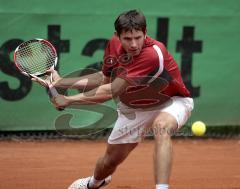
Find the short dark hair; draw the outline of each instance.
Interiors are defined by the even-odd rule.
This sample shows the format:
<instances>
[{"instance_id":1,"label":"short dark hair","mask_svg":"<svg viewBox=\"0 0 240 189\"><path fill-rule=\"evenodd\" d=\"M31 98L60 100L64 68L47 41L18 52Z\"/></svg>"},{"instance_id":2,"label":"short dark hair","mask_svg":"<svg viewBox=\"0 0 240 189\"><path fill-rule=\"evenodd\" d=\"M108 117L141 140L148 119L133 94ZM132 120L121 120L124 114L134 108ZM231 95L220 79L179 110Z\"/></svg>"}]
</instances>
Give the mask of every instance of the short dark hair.
<instances>
[{"instance_id":1,"label":"short dark hair","mask_svg":"<svg viewBox=\"0 0 240 189\"><path fill-rule=\"evenodd\" d=\"M130 10L126 12L124 12L118 16L118 17L115 21L114 25L118 36L120 36L121 33L124 32L135 30L144 31L142 32L146 33L146 19L144 15L141 11L135 10Z\"/></svg>"}]
</instances>

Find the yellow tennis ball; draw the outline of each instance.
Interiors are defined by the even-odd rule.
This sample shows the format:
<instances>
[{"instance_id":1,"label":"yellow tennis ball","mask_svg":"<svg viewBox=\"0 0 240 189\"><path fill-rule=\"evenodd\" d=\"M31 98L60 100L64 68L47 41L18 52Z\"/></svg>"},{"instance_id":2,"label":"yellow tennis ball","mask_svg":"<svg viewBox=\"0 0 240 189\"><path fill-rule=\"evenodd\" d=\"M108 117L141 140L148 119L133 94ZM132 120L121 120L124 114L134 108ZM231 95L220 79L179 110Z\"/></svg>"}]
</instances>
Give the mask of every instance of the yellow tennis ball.
<instances>
[{"instance_id":1,"label":"yellow tennis ball","mask_svg":"<svg viewBox=\"0 0 240 189\"><path fill-rule=\"evenodd\" d=\"M206 130L206 125L201 121L197 121L193 123L191 128L192 132L195 136L203 136L205 134Z\"/></svg>"}]
</instances>

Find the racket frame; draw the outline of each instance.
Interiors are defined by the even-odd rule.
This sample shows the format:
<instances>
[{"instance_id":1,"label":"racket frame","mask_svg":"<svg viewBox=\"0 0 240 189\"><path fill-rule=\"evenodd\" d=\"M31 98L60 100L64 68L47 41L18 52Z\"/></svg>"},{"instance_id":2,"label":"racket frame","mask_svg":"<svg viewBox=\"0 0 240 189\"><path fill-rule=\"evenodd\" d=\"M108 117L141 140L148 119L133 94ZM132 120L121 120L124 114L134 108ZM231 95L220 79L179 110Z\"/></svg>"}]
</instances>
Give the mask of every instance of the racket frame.
<instances>
[{"instance_id":1,"label":"racket frame","mask_svg":"<svg viewBox=\"0 0 240 189\"><path fill-rule=\"evenodd\" d=\"M46 75L46 71L45 73L41 73L33 74L28 73L22 69L20 64L17 63L17 59L16 55L18 51L20 48L28 43L37 42L41 42L47 44L47 46L51 48L55 55L54 63L53 64L49 69L55 69L55 68L57 65L58 59L57 52L55 48L48 40L39 38L34 38L36 39L33 39L26 41L22 43L15 49L14 54L14 63L17 68L22 74L31 78L35 78L45 83L46 84L48 89L49 89L48 94L50 98L52 98L58 96L59 94L56 89L52 84L52 74L51 72L50 79L50 83L47 82L41 78L42 76ZM63 110L62 108L58 108L58 110Z\"/></svg>"}]
</instances>

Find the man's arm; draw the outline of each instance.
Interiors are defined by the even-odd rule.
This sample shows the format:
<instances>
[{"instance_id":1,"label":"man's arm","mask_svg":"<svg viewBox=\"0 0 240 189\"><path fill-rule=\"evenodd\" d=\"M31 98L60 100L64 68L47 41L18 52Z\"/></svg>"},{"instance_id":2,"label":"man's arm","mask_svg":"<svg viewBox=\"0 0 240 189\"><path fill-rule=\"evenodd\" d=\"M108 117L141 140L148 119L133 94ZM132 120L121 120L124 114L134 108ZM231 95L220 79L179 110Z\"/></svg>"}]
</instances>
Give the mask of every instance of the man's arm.
<instances>
[{"instance_id":1,"label":"man's arm","mask_svg":"<svg viewBox=\"0 0 240 189\"><path fill-rule=\"evenodd\" d=\"M105 77L103 73L100 71L92 74L89 74L84 76L71 78L60 78L56 80L53 84L55 87L60 88L66 88L81 89L85 88L88 89L92 89L104 84L108 83L109 82L109 78Z\"/></svg>"},{"instance_id":2,"label":"man's arm","mask_svg":"<svg viewBox=\"0 0 240 189\"><path fill-rule=\"evenodd\" d=\"M75 105L92 104L101 103L109 100L120 95L121 93L125 91L126 87L129 85L128 82L121 78L117 78L111 83L105 84L98 87L94 89L87 92L71 96L66 96L60 95L54 98L53 101L56 107L60 107L62 108L71 105Z\"/></svg>"}]
</instances>

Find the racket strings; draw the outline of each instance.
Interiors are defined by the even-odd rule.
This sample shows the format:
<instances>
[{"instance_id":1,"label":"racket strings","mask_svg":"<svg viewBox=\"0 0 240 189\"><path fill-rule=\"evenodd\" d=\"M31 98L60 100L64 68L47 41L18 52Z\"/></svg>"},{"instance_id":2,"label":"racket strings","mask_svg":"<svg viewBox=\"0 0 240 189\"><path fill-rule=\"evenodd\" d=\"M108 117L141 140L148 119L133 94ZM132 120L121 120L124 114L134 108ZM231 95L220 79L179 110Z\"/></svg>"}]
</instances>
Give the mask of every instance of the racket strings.
<instances>
[{"instance_id":1,"label":"racket strings","mask_svg":"<svg viewBox=\"0 0 240 189\"><path fill-rule=\"evenodd\" d=\"M16 61L19 66L21 69L29 74L38 75L43 74L55 64L55 61L57 56L54 50L45 43L44 43L40 41L35 41L37 42L30 42L23 45L19 47L18 51L16 54Z\"/></svg>"}]
</instances>

